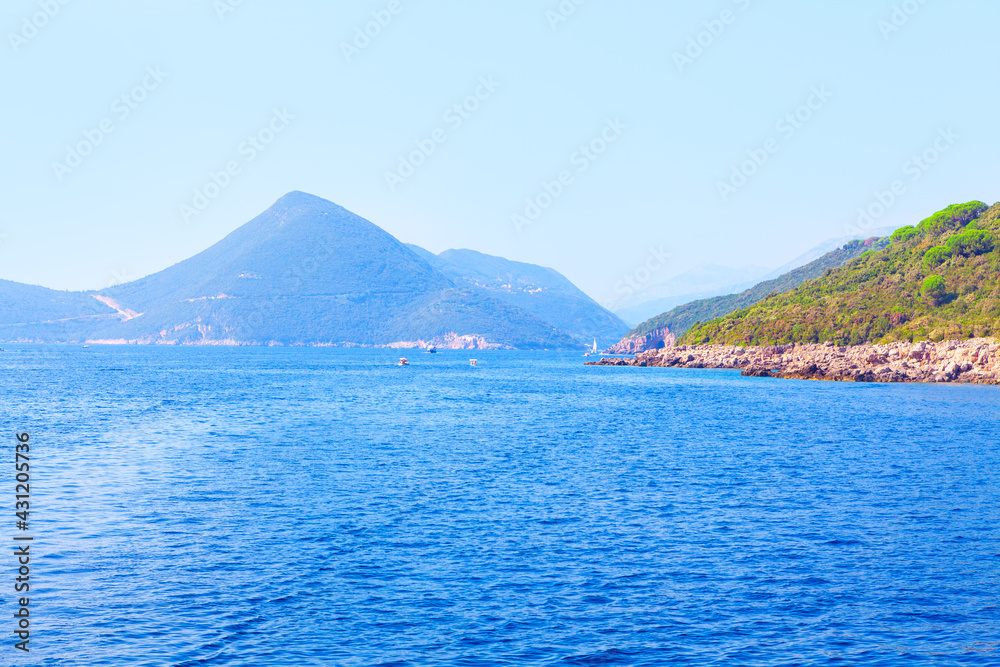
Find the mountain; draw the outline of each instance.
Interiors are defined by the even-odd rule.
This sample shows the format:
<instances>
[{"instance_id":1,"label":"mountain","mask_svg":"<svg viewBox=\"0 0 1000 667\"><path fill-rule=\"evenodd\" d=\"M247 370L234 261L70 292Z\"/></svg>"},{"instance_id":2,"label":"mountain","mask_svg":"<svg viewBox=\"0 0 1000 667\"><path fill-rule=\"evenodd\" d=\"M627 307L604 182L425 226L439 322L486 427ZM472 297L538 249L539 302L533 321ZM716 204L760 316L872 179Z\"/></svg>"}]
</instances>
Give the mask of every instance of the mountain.
<instances>
[{"instance_id":1,"label":"mountain","mask_svg":"<svg viewBox=\"0 0 1000 667\"><path fill-rule=\"evenodd\" d=\"M882 238L887 237L895 231L896 227L882 227L868 231L864 236L854 235L830 239L819 244L779 268L764 276L762 280L766 281L780 277L812 262L828 254L841 248L852 240L866 240L872 238Z\"/></svg>"},{"instance_id":2,"label":"mountain","mask_svg":"<svg viewBox=\"0 0 1000 667\"><path fill-rule=\"evenodd\" d=\"M601 341L619 340L629 327L619 318L603 308L558 272L549 268L518 262L469 250L448 250L437 256L417 246L410 245L411 250L449 278L456 284L523 309L584 343L596 338Z\"/></svg>"},{"instance_id":3,"label":"mountain","mask_svg":"<svg viewBox=\"0 0 1000 667\"><path fill-rule=\"evenodd\" d=\"M754 266L735 268L712 264L705 264L653 284L642 287L635 293L621 300L613 312L625 321L634 325L677 306L691 301L740 291L755 284L768 273L768 269Z\"/></svg>"},{"instance_id":4,"label":"mountain","mask_svg":"<svg viewBox=\"0 0 1000 667\"><path fill-rule=\"evenodd\" d=\"M278 200L271 208L198 255L142 279L97 292L65 293L11 283L0 284L0 334L7 340L43 340L57 342L107 341L112 342L191 344L369 345L538 348L580 348L577 327L572 334L506 298L453 279L427 258L368 221L322 198L294 191Z\"/></svg>"},{"instance_id":5,"label":"mountain","mask_svg":"<svg viewBox=\"0 0 1000 667\"><path fill-rule=\"evenodd\" d=\"M830 342L840 345L880 342L958 339L996 335L1000 330L1000 203L990 207L980 201L948 207L914 226L904 227L894 232L887 247L871 251L794 289L768 298L752 306L692 328L680 342L702 344L773 345L794 342Z\"/></svg>"},{"instance_id":6,"label":"mountain","mask_svg":"<svg viewBox=\"0 0 1000 667\"><path fill-rule=\"evenodd\" d=\"M79 340L86 337L86 333L99 327L114 324L119 320L117 311L95 297L94 293L59 291L0 279L0 341L26 341L51 342L74 339Z\"/></svg>"},{"instance_id":7,"label":"mountain","mask_svg":"<svg viewBox=\"0 0 1000 667\"><path fill-rule=\"evenodd\" d=\"M637 328L650 319L683 305L720 296L731 296L762 283L778 279L839 250L852 240L886 237L894 231L894 227L874 229L866 236L852 236L830 239L821 243L773 271L753 266L737 269L708 264L676 276L640 291L623 306L614 309L615 314Z\"/></svg>"},{"instance_id":8,"label":"mountain","mask_svg":"<svg viewBox=\"0 0 1000 667\"><path fill-rule=\"evenodd\" d=\"M628 333L622 341L609 349L611 353L631 354L659 347L670 346L693 326L701 322L706 322L760 302L773 294L784 292L822 275L829 269L841 266L866 252L883 247L888 243L888 239L870 239L866 241L855 240L779 277L764 281L740 293L691 302L646 321Z\"/></svg>"}]
</instances>

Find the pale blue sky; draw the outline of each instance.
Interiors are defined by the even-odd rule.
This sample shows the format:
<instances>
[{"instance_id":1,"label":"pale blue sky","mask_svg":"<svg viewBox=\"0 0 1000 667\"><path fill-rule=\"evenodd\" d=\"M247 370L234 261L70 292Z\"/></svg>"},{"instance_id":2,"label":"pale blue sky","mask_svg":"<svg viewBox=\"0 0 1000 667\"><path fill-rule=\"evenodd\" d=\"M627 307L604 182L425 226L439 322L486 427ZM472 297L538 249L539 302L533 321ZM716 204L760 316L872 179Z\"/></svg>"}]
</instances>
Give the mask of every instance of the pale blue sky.
<instances>
[{"instance_id":1,"label":"pale blue sky","mask_svg":"<svg viewBox=\"0 0 1000 667\"><path fill-rule=\"evenodd\" d=\"M349 61L341 47L391 2L385 1L246 0L219 18L216 0L46 0L59 10L35 34L23 24L43 9L35 0L4 0L0 20L5 37L0 53L4 92L0 222L0 278L61 288L97 288L159 270L206 248L292 190L304 190L342 204L400 238L437 252L460 246L556 268L602 302L614 297L616 284L661 246L673 256L658 278L704 263L777 267L818 242L837 236L897 178L907 186L877 226L909 224L954 201L1000 199L998 97L1000 2L909 0L912 15L892 34L879 29L903 3L888 1L717 0L712 2L586 1L553 29L545 12L558 11L559 1L398 0L391 22ZM240 170L204 211L185 222L179 210L231 160ZM106 118L114 130L60 182L53 165ZM565 170L571 178L547 210L519 233L511 219ZM433 155L392 191L384 175L440 127ZM723 201L717 186L754 150L778 147L740 189ZM940 130L950 129L949 149L915 181L906 161L933 147ZM295 117L274 122L275 139L253 158L245 138L268 128L276 108ZM680 72L675 56L707 27L722 33L700 35L707 48ZM794 133L777 121L809 101L815 109ZM482 99L460 124L445 112L478 90ZM603 133L615 139L593 161L576 152ZM114 101L141 85L130 109ZM813 87L833 94L826 101L811 96ZM481 76L500 84L494 91L480 85ZM626 127L605 133L608 119ZM159 83L147 67L167 74Z\"/></svg>"}]
</instances>

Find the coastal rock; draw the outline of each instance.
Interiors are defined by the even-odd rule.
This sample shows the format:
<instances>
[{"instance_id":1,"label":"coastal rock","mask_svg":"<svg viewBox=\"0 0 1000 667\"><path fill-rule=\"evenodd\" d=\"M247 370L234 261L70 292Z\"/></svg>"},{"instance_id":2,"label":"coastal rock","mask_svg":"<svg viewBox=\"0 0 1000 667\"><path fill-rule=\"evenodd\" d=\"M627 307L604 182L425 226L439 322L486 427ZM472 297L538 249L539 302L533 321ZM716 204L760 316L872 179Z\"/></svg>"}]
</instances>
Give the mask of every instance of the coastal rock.
<instances>
[{"instance_id":1,"label":"coastal rock","mask_svg":"<svg viewBox=\"0 0 1000 667\"><path fill-rule=\"evenodd\" d=\"M759 367L753 367L745 370L741 374L742 376L751 377L773 377L772 371Z\"/></svg>"},{"instance_id":2,"label":"coastal rock","mask_svg":"<svg viewBox=\"0 0 1000 667\"><path fill-rule=\"evenodd\" d=\"M643 351L630 358L605 359L587 365L600 365L721 369L743 369L743 376L858 382L952 382L1000 385L1000 342L994 339L981 338L958 341L899 343L838 347L831 343L815 344L794 344L763 347L707 346L686 346Z\"/></svg>"},{"instance_id":3,"label":"coastal rock","mask_svg":"<svg viewBox=\"0 0 1000 667\"><path fill-rule=\"evenodd\" d=\"M667 328L660 328L640 337L627 337L611 347L605 353L610 354L636 354L647 351L673 347L676 341L676 336Z\"/></svg>"}]
</instances>

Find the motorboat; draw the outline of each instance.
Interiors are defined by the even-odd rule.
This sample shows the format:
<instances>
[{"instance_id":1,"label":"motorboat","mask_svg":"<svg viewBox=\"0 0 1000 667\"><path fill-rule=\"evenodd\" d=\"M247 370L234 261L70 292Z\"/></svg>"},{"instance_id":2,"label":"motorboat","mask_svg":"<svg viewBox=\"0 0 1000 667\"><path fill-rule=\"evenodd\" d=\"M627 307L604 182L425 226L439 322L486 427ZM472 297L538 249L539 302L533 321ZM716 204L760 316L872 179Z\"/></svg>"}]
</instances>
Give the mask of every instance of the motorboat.
<instances>
[{"instance_id":1,"label":"motorboat","mask_svg":"<svg viewBox=\"0 0 1000 667\"><path fill-rule=\"evenodd\" d=\"M398 364L398 366L409 366L409 363L407 358L400 358Z\"/></svg>"}]
</instances>

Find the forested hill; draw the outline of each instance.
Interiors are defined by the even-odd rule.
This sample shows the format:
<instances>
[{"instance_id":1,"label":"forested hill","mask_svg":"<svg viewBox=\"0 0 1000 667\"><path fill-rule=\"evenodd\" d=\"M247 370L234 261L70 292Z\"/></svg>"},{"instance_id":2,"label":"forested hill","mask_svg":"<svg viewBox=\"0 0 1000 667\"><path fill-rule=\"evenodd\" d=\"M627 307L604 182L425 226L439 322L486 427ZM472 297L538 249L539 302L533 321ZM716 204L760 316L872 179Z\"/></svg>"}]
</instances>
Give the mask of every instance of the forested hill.
<instances>
[{"instance_id":1,"label":"forested hill","mask_svg":"<svg viewBox=\"0 0 1000 667\"><path fill-rule=\"evenodd\" d=\"M998 335L1000 325L1000 203L990 207L979 201L951 206L915 225L896 230L885 249L869 251L839 268L827 270L826 275L744 309L693 328L679 342L690 344L768 345L795 342L832 342L842 345L903 340L939 340Z\"/></svg>"}]
</instances>

